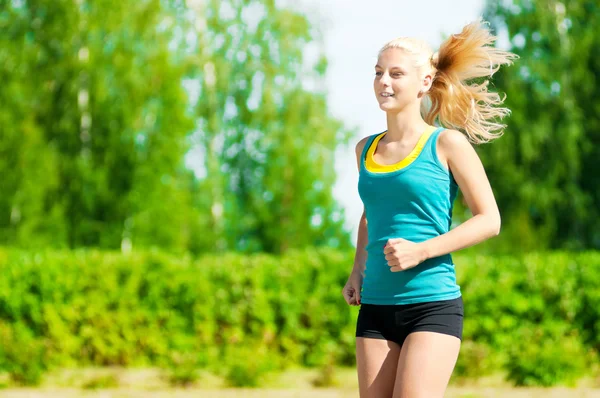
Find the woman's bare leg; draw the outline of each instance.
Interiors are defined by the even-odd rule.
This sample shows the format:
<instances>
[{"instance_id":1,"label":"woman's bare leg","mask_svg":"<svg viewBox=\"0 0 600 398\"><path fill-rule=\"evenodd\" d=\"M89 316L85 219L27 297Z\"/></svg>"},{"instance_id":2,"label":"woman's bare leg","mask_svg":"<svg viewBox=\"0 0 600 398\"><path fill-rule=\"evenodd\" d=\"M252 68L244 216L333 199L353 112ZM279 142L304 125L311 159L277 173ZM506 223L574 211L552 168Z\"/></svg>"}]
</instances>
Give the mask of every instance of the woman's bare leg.
<instances>
[{"instance_id":1,"label":"woman's bare leg","mask_svg":"<svg viewBox=\"0 0 600 398\"><path fill-rule=\"evenodd\" d=\"M393 392L400 352L400 346L396 343L382 339L356 337L356 353L360 398L391 398Z\"/></svg>"},{"instance_id":2,"label":"woman's bare leg","mask_svg":"<svg viewBox=\"0 0 600 398\"><path fill-rule=\"evenodd\" d=\"M393 398L443 398L446 389L457 360L460 348L461 340L454 336L431 332L415 332L408 335L402 347L398 364Z\"/></svg>"}]
</instances>

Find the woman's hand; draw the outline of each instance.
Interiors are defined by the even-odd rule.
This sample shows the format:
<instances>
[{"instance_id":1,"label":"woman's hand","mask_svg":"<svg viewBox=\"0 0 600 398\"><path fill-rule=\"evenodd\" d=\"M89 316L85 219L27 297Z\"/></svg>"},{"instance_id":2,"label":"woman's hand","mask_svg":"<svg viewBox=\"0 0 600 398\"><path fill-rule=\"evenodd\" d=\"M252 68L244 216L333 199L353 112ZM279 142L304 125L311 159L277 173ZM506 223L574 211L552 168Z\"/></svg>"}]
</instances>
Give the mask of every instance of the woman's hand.
<instances>
[{"instance_id":1,"label":"woman's hand","mask_svg":"<svg viewBox=\"0 0 600 398\"><path fill-rule=\"evenodd\" d=\"M422 245L400 238L389 239L384 248L384 254L391 271L396 272L403 271L414 267L421 263L427 259L426 253Z\"/></svg>"},{"instance_id":2,"label":"woman's hand","mask_svg":"<svg viewBox=\"0 0 600 398\"><path fill-rule=\"evenodd\" d=\"M360 295L362 286L363 278L362 274L357 271L352 271L349 277L347 282L342 291L343 296L349 306L350 305L357 306L361 304L361 299Z\"/></svg>"}]
</instances>

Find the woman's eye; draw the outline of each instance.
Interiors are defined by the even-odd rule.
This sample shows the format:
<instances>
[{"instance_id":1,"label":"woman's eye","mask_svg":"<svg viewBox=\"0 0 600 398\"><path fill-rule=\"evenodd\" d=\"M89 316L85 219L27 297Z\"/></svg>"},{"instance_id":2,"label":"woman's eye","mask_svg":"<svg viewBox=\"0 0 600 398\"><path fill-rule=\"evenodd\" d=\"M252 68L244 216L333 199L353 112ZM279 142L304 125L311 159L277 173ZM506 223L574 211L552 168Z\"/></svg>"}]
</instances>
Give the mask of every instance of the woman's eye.
<instances>
[{"instance_id":1,"label":"woman's eye","mask_svg":"<svg viewBox=\"0 0 600 398\"><path fill-rule=\"evenodd\" d=\"M376 77L377 76L380 76L381 74L381 72L375 72Z\"/></svg>"},{"instance_id":2,"label":"woman's eye","mask_svg":"<svg viewBox=\"0 0 600 398\"><path fill-rule=\"evenodd\" d=\"M394 72L393 77L399 77L403 74L399 73L395 73Z\"/></svg>"}]
</instances>

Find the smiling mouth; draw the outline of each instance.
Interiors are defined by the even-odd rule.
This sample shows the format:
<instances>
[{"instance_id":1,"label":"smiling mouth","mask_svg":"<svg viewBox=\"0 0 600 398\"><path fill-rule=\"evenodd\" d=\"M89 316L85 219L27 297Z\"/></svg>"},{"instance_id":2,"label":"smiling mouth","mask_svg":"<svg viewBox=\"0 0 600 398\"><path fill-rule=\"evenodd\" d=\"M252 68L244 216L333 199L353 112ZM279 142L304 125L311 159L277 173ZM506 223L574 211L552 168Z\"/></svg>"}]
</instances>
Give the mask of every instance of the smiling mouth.
<instances>
[{"instance_id":1,"label":"smiling mouth","mask_svg":"<svg viewBox=\"0 0 600 398\"><path fill-rule=\"evenodd\" d=\"M388 93L381 93L380 95L383 97L387 98L392 97L394 97L394 94Z\"/></svg>"}]
</instances>

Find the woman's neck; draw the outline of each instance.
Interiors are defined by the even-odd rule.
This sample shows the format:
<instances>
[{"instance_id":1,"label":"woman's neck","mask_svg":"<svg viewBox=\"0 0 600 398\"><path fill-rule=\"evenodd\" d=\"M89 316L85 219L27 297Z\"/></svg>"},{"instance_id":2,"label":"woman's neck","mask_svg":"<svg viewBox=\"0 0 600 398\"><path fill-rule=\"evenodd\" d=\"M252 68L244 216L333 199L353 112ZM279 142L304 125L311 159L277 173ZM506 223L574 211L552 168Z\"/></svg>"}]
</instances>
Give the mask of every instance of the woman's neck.
<instances>
[{"instance_id":1,"label":"woman's neck","mask_svg":"<svg viewBox=\"0 0 600 398\"><path fill-rule=\"evenodd\" d=\"M419 137L429 126L423 119L419 111L415 112L414 109L405 109L399 113L387 113L387 133L383 138L386 142L390 142L394 141L399 142L413 141Z\"/></svg>"}]
</instances>

